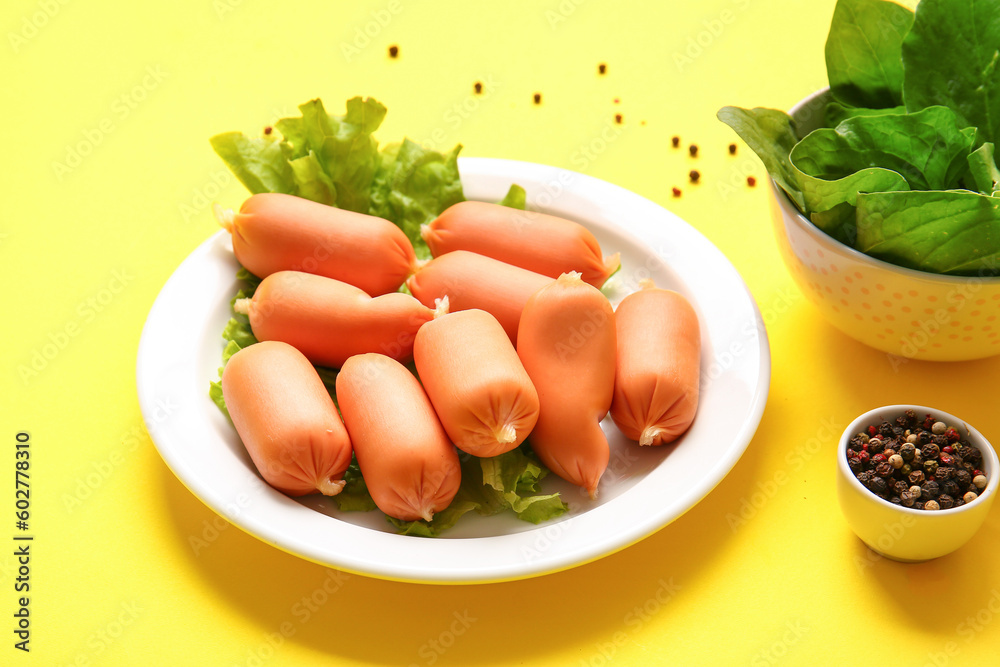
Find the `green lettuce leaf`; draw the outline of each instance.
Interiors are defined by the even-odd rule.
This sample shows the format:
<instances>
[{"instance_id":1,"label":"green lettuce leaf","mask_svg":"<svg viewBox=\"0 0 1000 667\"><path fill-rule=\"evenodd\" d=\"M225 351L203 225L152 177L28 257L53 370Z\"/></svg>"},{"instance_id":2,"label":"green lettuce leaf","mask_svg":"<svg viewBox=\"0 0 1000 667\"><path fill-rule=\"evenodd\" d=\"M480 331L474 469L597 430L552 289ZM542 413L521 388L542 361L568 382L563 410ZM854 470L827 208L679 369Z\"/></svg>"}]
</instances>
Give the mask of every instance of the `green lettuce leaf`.
<instances>
[{"instance_id":1,"label":"green lettuce leaf","mask_svg":"<svg viewBox=\"0 0 1000 667\"><path fill-rule=\"evenodd\" d=\"M473 511L485 517L510 509L522 520L537 524L565 513L569 509L557 494L540 494L538 482L548 474L548 470L541 466L526 444L518 448L494 457L479 458L460 452L462 479L460 489L449 507L435 515L430 523L422 520L406 522L388 517L388 521L402 534L433 537L450 527L464 514Z\"/></svg>"},{"instance_id":2,"label":"green lettuce leaf","mask_svg":"<svg viewBox=\"0 0 1000 667\"><path fill-rule=\"evenodd\" d=\"M1000 198L962 190L952 191L899 192L863 194L858 196L858 250L902 266L935 273L963 275L1000 275Z\"/></svg>"},{"instance_id":3,"label":"green lettuce leaf","mask_svg":"<svg viewBox=\"0 0 1000 667\"><path fill-rule=\"evenodd\" d=\"M347 101L345 116L329 115L318 98L299 106L301 117L282 118L274 125L283 138L271 134L255 139L238 132L229 132L210 138L211 145L242 183L253 193L278 192L295 195L353 211L366 212L370 205L370 191L375 172L379 164L378 144L371 134L379 127L386 113L385 107L372 98L355 97Z\"/></svg>"},{"instance_id":4,"label":"green lettuce leaf","mask_svg":"<svg viewBox=\"0 0 1000 667\"><path fill-rule=\"evenodd\" d=\"M211 146L238 179L252 193L275 192L295 195L296 191L293 174L278 139L273 136L264 136L260 138L251 138L239 132L229 132L213 136L210 140Z\"/></svg>"},{"instance_id":5,"label":"green lettuce leaf","mask_svg":"<svg viewBox=\"0 0 1000 667\"><path fill-rule=\"evenodd\" d=\"M791 150L790 161L805 174L827 180L840 179L872 165L898 172L905 178L912 189L946 189L957 186L968 169L968 156L976 137L976 128L964 127L955 113L946 107L934 106L916 113L899 115L858 116L845 120L834 129L822 128L809 134Z\"/></svg>"},{"instance_id":6,"label":"green lettuce leaf","mask_svg":"<svg viewBox=\"0 0 1000 667\"><path fill-rule=\"evenodd\" d=\"M288 163L292 170L298 196L332 206L337 204L337 190L332 181L323 169L315 155L311 150L308 154L292 160Z\"/></svg>"},{"instance_id":7,"label":"green lettuce leaf","mask_svg":"<svg viewBox=\"0 0 1000 667\"><path fill-rule=\"evenodd\" d=\"M537 461L527 448L519 448L495 457L481 459L482 475L484 484L495 491L520 519L534 523L538 523L560 515L566 512L568 508L557 494L539 495L539 482L549 473Z\"/></svg>"},{"instance_id":8,"label":"green lettuce leaf","mask_svg":"<svg viewBox=\"0 0 1000 667\"><path fill-rule=\"evenodd\" d=\"M387 521L396 528L398 534L425 537L439 537L443 531L452 528L460 517L477 508L474 502L460 500L456 497L448 507L434 515L431 522L422 520L414 521L404 521L387 516Z\"/></svg>"},{"instance_id":9,"label":"green lettuce leaf","mask_svg":"<svg viewBox=\"0 0 1000 667\"><path fill-rule=\"evenodd\" d=\"M902 43L914 20L913 12L895 3L881 0L839 0L835 8L825 48L826 65L831 93L835 99L850 106L875 108L894 107L902 104L903 72Z\"/></svg>"},{"instance_id":10,"label":"green lettuce leaf","mask_svg":"<svg viewBox=\"0 0 1000 667\"><path fill-rule=\"evenodd\" d=\"M240 293L247 297L252 297L260 283L262 279L251 273L246 269L240 265L236 275L237 280L241 281L245 287L240 288Z\"/></svg>"},{"instance_id":11,"label":"green lettuce leaf","mask_svg":"<svg viewBox=\"0 0 1000 667\"><path fill-rule=\"evenodd\" d=\"M336 395L336 378L340 370L332 368L319 366L314 366L327 391L333 400L339 412L339 404Z\"/></svg>"},{"instance_id":12,"label":"green lettuce leaf","mask_svg":"<svg viewBox=\"0 0 1000 667\"><path fill-rule=\"evenodd\" d=\"M504 198L498 204L520 210L525 210L526 206L526 192L523 187L516 184L512 184Z\"/></svg>"},{"instance_id":13,"label":"green lettuce leaf","mask_svg":"<svg viewBox=\"0 0 1000 667\"><path fill-rule=\"evenodd\" d=\"M237 350L242 349L258 342L251 330L249 324L237 319L235 315L228 322L222 334L223 339L233 344L237 345Z\"/></svg>"},{"instance_id":14,"label":"green lettuce leaf","mask_svg":"<svg viewBox=\"0 0 1000 667\"><path fill-rule=\"evenodd\" d=\"M209 396L212 401L227 418L230 418L229 412L224 399L221 385L221 381L211 381L210 383ZM220 379L221 377L221 369L220 367Z\"/></svg>"},{"instance_id":15,"label":"green lettuce leaf","mask_svg":"<svg viewBox=\"0 0 1000 667\"><path fill-rule=\"evenodd\" d=\"M458 170L457 158L461 148L460 144L446 154L427 149L405 138L402 144L389 146L382 154L372 187L370 214L391 220L401 228L413 244L418 258L425 259L430 258L430 250L421 235L421 226L430 223L445 209L454 204L464 200L464 196Z\"/></svg>"},{"instance_id":16,"label":"green lettuce leaf","mask_svg":"<svg viewBox=\"0 0 1000 667\"><path fill-rule=\"evenodd\" d=\"M246 315L233 312L222 333L222 337L226 342L222 355L222 365L218 371L219 381L210 381L209 397L228 419L229 413L222 393L221 380L222 373L231 356L243 348L258 342L251 329ZM245 284L230 301L231 310L237 299L252 297L261 280L241 266L237 273L237 278Z\"/></svg>"},{"instance_id":17,"label":"green lettuce leaf","mask_svg":"<svg viewBox=\"0 0 1000 667\"><path fill-rule=\"evenodd\" d=\"M1000 56L1000 0L922 0L917 7L914 24L903 41L902 52L905 73L903 90L906 109L911 113L933 105L944 105L955 111L966 125L978 127L981 141L996 142L1000 137L1000 71L997 67Z\"/></svg>"},{"instance_id":18,"label":"green lettuce leaf","mask_svg":"<svg viewBox=\"0 0 1000 667\"><path fill-rule=\"evenodd\" d=\"M344 475L345 485L341 492L332 497L341 511L370 511L378 508L371 497L360 471L356 458L352 455L352 460Z\"/></svg>"}]
</instances>

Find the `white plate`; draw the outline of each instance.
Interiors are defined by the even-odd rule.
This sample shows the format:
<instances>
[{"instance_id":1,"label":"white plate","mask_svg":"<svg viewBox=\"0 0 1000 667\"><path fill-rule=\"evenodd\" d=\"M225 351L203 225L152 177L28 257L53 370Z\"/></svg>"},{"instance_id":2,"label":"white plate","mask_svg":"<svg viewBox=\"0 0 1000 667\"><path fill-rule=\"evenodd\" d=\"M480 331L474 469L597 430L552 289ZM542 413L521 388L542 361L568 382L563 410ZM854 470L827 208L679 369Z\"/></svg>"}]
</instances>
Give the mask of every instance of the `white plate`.
<instances>
[{"instance_id":1,"label":"white plate","mask_svg":"<svg viewBox=\"0 0 1000 667\"><path fill-rule=\"evenodd\" d=\"M632 192L588 176L547 166L497 159L461 158L462 184L468 199L499 201L513 182L526 188L530 207L576 220L593 230L606 253L621 251L620 294L634 290L638 279L652 277L657 285L685 293L698 312L702 326L703 364L699 412L689 432L673 446L641 449L624 438L607 418L604 425L613 449L597 502L553 475L543 482L543 490L560 490L571 508L569 514L538 526L519 521L510 513L487 518L469 514L441 539L394 535L380 513L340 513L332 500L317 495L295 501L270 488L259 478L234 429L208 397L209 381L217 379L223 345L220 334L229 316L229 301L237 288L235 260L226 233L220 232L198 247L165 283L150 312L138 347L137 374L139 404L153 441L171 470L204 504L259 539L304 558L344 570L382 578L418 582L463 583L511 580L557 571L597 559L632 544L673 521L709 493L738 461L754 434L764 410L770 378L770 357L765 330L756 305L734 267L707 239L672 213Z\"/></svg>"}]
</instances>

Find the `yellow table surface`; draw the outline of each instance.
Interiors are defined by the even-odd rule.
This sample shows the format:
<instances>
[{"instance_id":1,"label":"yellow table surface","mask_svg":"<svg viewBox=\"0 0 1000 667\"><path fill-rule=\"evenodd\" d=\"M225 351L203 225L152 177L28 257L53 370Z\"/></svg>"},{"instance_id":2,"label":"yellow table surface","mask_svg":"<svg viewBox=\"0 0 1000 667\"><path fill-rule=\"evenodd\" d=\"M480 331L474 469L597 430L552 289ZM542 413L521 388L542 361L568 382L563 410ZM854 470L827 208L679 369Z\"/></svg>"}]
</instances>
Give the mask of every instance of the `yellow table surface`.
<instances>
[{"instance_id":1,"label":"yellow table surface","mask_svg":"<svg viewBox=\"0 0 1000 667\"><path fill-rule=\"evenodd\" d=\"M736 136L714 117L722 105L787 107L825 83L823 48L834 0L718 0L654 3L571 0L486 2L382 0L269 4L263 0L212 0L147 3L16 0L2 9L3 181L0 215L2 377L0 534L0 664L78 665L785 664L993 664L1000 641L1000 507L971 542L951 556L909 566L874 557L851 532L839 512L834 486L834 449L841 430L858 414L877 405L909 401L960 414L996 443L1000 438L994 407L1000 360L947 364L910 362L895 370L885 355L856 343L828 325L795 287L779 258L771 229L763 167L744 145L734 157L725 148ZM766 320L773 358L770 398L759 429L739 463L711 494L678 520L631 548L569 571L519 582L452 587L396 583L336 572L275 549L218 518L173 476L150 441L138 408L134 375L138 340L147 312L166 279L196 246L217 230L206 201L239 204L246 194L209 147L208 136L232 129L254 132L318 95L335 114L357 94L379 98L390 110L378 138L465 145L463 155L518 159L578 170L635 191L680 215L721 249L744 277ZM31 436L30 655L15 649L14 436L22 430ZM592 159L580 153L612 123L622 113L621 133ZM471 95L476 80L489 83L481 97ZM692 167L703 174L699 185L686 182ZM702 149L695 160L683 148L693 141ZM211 542L195 555L192 536ZM758 188L744 186L745 174L757 176Z\"/></svg>"}]
</instances>

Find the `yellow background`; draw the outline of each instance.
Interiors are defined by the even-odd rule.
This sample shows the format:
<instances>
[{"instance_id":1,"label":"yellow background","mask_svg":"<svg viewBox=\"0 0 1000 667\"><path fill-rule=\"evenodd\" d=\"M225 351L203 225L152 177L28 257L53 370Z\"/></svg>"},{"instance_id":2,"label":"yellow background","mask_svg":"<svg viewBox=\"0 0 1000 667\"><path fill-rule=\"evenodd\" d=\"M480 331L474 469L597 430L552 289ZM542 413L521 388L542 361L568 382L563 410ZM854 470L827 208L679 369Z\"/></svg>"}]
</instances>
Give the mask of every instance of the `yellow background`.
<instances>
[{"instance_id":1,"label":"yellow background","mask_svg":"<svg viewBox=\"0 0 1000 667\"><path fill-rule=\"evenodd\" d=\"M3 180L0 220L2 378L0 424L0 544L13 544L14 436L28 430L32 444L32 652L14 650L14 547L0 546L0 664L80 665L547 664L992 664L1000 641L1000 508L966 547L938 561L907 566L874 557L850 532L836 505L833 450L840 432L856 415L876 405L914 401L959 414L998 443L994 396L1000 361L900 366L832 329L802 296L779 260L769 218L767 188L742 185L747 172L763 181L763 168L743 145L735 158L725 148L736 136L714 117L723 104L785 108L825 84L823 46L834 1L716 0L659 3L600 0L267 3L263 0L212 0L147 3L17 0L2 9ZM621 112L621 135L582 170L650 198L680 215L717 245L743 275L767 322L774 362L769 402L757 435L730 475L702 502L670 526L620 553L560 574L498 585L443 587L394 583L332 572L266 545L220 519L191 495L168 470L146 434L136 400L134 370L139 333L155 296L180 261L216 229L205 199L237 205L246 194L207 145L209 135L232 129L254 132L318 95L335 114L355 94L375 96L390 110L378 137L465 144L463 155L508 158L580 169L579 153ZM46 345L64 342L35 376L20 373ZM669 146L674 134L701 147L697 160ZM476 80L492 83L488 94L471 97ZM699 186L686 183L692 167L703 174ZM455 107L476 106L457 123ZM191 536L210 542L195 555ZM401 47L398 60L386 56L390 43Z\"/></svg>"}]
</instances>

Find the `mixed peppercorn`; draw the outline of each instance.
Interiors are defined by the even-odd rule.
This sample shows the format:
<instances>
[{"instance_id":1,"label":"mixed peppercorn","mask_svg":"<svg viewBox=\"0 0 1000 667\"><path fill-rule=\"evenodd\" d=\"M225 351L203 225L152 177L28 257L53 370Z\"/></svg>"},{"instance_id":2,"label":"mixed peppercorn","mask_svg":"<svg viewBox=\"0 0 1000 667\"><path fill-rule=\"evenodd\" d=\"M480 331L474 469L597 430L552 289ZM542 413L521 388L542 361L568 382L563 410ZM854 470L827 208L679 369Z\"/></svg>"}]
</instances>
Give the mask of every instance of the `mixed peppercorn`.
<instances>
[{"instance_id":1,"label":"mixed peppercorn","mask_svg":"<svg viewBox=\"0 0 1000 667\"><path fill-rule=\"evenodd\" d=\"M919 510L938 510L962 506L975 500L988 484L982 469L982 452L963 438L957 430L929 414L921 420L912 409L907 411L893 422L883 421L852 437L848 445L847 456L850 469L861 483L876 495L892 503Z\"/></svg>"}]
</instances>

